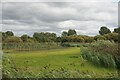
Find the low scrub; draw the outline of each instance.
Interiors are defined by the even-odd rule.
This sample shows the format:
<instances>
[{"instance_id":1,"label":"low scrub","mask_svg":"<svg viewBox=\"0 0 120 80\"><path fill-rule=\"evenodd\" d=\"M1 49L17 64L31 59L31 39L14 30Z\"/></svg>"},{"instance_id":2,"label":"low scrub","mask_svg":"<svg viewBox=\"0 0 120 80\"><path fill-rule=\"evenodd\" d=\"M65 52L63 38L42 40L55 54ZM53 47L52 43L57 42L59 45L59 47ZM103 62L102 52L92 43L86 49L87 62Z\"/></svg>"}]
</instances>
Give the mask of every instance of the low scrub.
<instances>
[{"instance_id":1,"label":"low scrub","mask_svg":"<svg viewBox=\"0 0 120 80\"><path fill-rule=\"evenodd\" d=\"M82 54L81 54L83 58L84 59L85 59L92 62L92 63L96 65L105 67L110 68L116 68L116 64L114 59L112 55L104 53L103 55L103 53L95 52L92 51L87 48L82 48Z\"/></svg>"},{"instance_id":2,"label":"low scrub","mask_svg":"<svg viewBox=\"0 0 120 80\"><path fill-rule=\"evenodd\" d=\"M47 49L57 48L60 47L59 44L55 43L3 43L2 45L2 49L5 50L34 50Z\"/></svg>"}]
</instances>

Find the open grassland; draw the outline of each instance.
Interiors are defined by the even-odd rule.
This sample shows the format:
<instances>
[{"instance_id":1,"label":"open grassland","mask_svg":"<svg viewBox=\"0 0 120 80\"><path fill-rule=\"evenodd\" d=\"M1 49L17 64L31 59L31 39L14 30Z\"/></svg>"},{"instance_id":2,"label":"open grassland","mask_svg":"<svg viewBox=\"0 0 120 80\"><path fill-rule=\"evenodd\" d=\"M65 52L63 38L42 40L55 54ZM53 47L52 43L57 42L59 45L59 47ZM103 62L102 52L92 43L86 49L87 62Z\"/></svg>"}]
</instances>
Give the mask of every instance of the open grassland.
<instances>
[{"instance_id":1,"label":"open grassland","mask_svg":"<svg viewBox=\"0 0 120 80\"><path fill-rule=\"evenodd\" d=\"M20 77L25 78L43 78L41 77L48 78L100 78L117 77L117 71L116 69L106 68L100 66L96 66L91 63L88 61L83 59L81 56L80 48L65 48L63 49L53 49L49 50L31 51L12 51L9 53L4 53L3 56L3 76L6 77L12 77L16 78Z\"/></svg>"}]
</instances>

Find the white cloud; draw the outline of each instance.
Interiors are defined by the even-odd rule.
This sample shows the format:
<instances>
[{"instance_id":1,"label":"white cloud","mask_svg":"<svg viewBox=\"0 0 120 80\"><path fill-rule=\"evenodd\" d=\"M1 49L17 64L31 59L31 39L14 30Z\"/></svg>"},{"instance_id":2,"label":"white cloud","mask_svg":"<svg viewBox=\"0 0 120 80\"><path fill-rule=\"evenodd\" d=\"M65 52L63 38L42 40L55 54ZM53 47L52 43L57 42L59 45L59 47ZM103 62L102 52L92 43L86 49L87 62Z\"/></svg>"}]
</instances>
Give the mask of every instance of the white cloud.
<instances>
[{"instance_id":1,"label":"white cloud","mask_svg":"<svg viewBox=\"0 0 120 80\"><path fill-rule=\"evenodd\" d=\"M32 33L40 31L44 31L49 32L47 31L54 32L55 32L60 35L61 31L69 29L76 29L76 30L79 34L90 35L94 35L98 34L98 31L101 26L109 26L109 28L113 30L114 27L117 27L118 23L117 21L118 19L117 3L109 2L100 2L97 0L91 1L93 2L79 2L75 3L71 2L65 3L43 3L3 3L3 7L2 5L3 11L3 29L4 31L8 30L12 30L17 34L19 35L23 33L21 32L25 32L31 35ZM105 0L107 1L109 0Z\"/></svg>"},{"instance_id":2,"label":"white cloud","mask_svg":"<svg viewBox=\"0 0 120 80\"><path fill-rule=\"evenodd\" d=\"M120 0L2 0L2 2L118 2Z\"/></svg>"}]
</instances>

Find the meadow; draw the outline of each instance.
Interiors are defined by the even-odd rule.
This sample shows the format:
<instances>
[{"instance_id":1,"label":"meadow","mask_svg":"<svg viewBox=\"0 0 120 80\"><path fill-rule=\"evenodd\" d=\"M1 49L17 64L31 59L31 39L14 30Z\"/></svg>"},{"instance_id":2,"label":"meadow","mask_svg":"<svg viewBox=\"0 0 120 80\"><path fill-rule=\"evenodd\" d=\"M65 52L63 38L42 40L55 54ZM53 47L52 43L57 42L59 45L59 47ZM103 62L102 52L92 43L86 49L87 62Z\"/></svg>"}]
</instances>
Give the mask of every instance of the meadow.
<instances>
[{"instance_id":1,"label":"meadow","mask_svg":"<svg viewBox=\"0 0 120 80\"><path fill-rule=\"evenodd\" d=\"M83 59L82 54L80 47L71 47L67 48L55 49L50 49L34 51L6 51L3 55L3 77L14 78L114 78L118 77L117 70L116 68L108 68L102 67L98 65L97 66L92 63L89 61L85 59Z\"/></svg>"}]
</instances>

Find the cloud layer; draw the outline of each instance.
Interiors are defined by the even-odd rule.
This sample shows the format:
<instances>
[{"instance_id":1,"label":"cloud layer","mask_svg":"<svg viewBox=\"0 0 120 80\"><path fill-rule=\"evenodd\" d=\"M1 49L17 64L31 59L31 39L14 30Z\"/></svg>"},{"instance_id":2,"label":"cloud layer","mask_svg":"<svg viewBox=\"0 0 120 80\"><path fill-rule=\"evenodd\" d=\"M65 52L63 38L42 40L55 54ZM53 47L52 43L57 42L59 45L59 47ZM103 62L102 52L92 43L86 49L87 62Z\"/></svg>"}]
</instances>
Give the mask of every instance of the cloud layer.
<instances>
[{"instance_id":1,"label":"cloud layer","mask_svg":"<svg viewBox=\"0 0 120 80\"><path fill-rule=\"evenodd\" d=\"M42 31L51 32L56 32L58 36L59 35L60 35L62 31L70 29L77 29L75 30L79 33L77 34L88 35L97 35L98 33L99 28L102 26L109 26L109 27L111 30L116 27L117 27L118 23L117 24L118 12L117 3L111 2L51 2L29 3L25 3L21 2L21 3L16 2L12 3L3 3L2 7L2 11L3 15L2 14L3 22L3 31L5 31L10 30L15 32L15 34L20 36L21 35L24 33L31 35L35 32L44 32Z\"/></svg>"}]
</instances>

